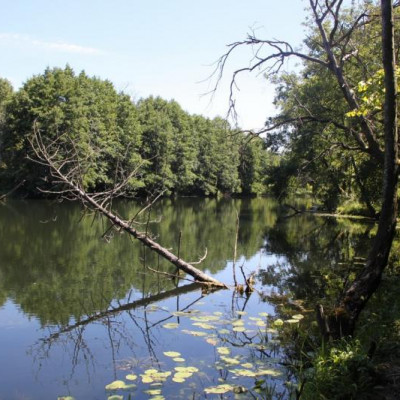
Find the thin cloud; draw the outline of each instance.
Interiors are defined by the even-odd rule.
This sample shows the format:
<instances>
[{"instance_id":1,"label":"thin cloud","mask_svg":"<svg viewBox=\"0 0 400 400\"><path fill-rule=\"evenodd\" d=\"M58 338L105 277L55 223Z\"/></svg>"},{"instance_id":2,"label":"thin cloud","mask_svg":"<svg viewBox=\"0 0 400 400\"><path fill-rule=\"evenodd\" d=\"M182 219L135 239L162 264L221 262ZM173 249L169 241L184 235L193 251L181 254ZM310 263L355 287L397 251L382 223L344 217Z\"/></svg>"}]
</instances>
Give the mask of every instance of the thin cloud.
<instances>
[{"instance_id":1,"label":"thin cloud","mask_svg":"<svg viewBox=\"0 0 400 400\"><path fill-rule=\"evenodd\" d=\"M68 53L72 53L86 55L103 55L106 53L99 49L79 45L75 44L58 41L44 41L33 38L27 35L16 34L6 33L0 33L0 43L7 43L15 45L32 46L47 50Z\"/></svg>"}]
</instances>

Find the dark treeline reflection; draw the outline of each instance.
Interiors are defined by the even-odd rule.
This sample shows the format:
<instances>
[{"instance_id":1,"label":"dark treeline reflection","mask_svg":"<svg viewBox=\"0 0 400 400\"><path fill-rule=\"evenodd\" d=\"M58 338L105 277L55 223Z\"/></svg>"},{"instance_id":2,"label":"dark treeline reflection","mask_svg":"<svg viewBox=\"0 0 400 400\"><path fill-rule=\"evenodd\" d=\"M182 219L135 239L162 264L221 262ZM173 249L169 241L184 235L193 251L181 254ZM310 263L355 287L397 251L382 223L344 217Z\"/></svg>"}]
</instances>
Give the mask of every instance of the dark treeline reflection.
<instances>
[{"instance_id":1,"label":"dark treeline reflection","mask_svg":"<svg viewBox=\"0 0 400 400\"><path fill-rule=\"evenodd\" d=\"M175 268L153 254L124 234L114 233L112 240L106 240L101 237L110 225L99 216L85 215L77 203L53 203L42 201L10 201L0 207L0 304L11 298L24 312L38 318L43 326L50 324L67 324L71 318L78 320L84 315L88 315L107 308L113 300L124 298L131 287L139 298L175 288L174 282L148 270L146 266L174 274ZM225 268L227 261L233 258L237 211L240 216L240 230L237 255L247 258L252 256L263 246L263 232L276 224L276 202L265 199L242 200L220 199L199 199L189 198L177 200L166 199L153 206L150 215L149 230L163 246L180 252L180 256L188 261L195 261L201 257L207 248L208 254L206 259L199 267L215 273ZM140 208L139 203L123 201L116 204L119 214L126 218L135 214ZM143 223L148 219L148 214L142 216Z\"/></svg>"},{"instance_id":2,"label":"dark treeline reflection","mask_svg":"<svg viewBox=\"0 0 400 400\"><path fill-rule=\"evenodd\" d=\"M272 286L294 298L308 300L310 304L327 297L336 296L338 293L363 264L373 236L374 224L364 221L319 217L307 213L288 217L280 216L274 226L265 233L266 251L278 257L278 261L262 270L259 275L262 284Z\"/></svg>"}]
</instances>

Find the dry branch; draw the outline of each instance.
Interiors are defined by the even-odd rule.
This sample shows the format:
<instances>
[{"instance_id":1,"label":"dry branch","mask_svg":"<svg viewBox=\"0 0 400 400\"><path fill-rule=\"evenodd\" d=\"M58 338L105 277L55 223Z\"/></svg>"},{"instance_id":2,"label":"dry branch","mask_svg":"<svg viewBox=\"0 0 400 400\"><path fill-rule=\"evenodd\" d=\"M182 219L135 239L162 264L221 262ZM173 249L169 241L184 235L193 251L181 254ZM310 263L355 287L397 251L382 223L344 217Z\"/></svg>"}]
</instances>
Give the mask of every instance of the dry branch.
<instances>
[{"instance_id":1,"label":"dry branch","mask_svg":"<svg viewBox=\"0 0 400 400\"><path fill-rule=\"evenodd\" d=\"M37 126L34 126L34 132L30 141L35 157L30 159L35 162L48 167L52 178L59 184L61 184L63 189L56 192L61 192L69 198L79 199L83 205L99 213L104 216L115 226L129 234L146 246L173 264L179 269L193 277L196 281L218 287L225 287L227 286L206 274L180 258L156 242L145 233L139 231L132 227L133 220L125 221L113 212L107 205L111 199L123 195L126 189L126 185L132 174L128 174L125 178L110 189L101 193L90 194L86 192L81 183L82 179L81 171L84 167L71 141L72 149L69 149L72 155L68 161L63 160L59 153L60 147L59 143L56 141L45 142ZM51 190L46 193L54 193Z\"/></svg>"}]
</instances>

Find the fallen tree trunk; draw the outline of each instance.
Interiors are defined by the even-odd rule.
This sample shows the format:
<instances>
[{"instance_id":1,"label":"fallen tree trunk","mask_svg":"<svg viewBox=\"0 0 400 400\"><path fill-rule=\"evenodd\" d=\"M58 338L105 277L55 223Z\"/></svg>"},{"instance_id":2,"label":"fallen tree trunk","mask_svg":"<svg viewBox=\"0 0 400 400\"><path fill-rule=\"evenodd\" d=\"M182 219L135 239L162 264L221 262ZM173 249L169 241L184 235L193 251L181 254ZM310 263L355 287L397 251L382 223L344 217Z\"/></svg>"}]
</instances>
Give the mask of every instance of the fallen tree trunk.
<instances>
[{"instance_id":1,"label":"fallen tree trunk","mask_svg":"<svg viewBox=\"0 0 400 400\"><path fill-rule=\"evenodd\" d=\"M86 192L78 182L82 182L81 170L84 166L80 163L73 141L71 144L70 156L65 160L58 158L59 146L56 140L52 140L46 145L43 140L38 129L35 125L33 137L30 142L37 159L30 159L49 168L51 176L55 179L57 183L63 186L62 191L45 191L52 193L67 193L69 196L79 200L86 206L95 211L100 213L110 220L114 226L118 227L170 262L185 273L193 277L195 281L217 287L227 288L226 285L211 277L166 249L152 239L145 233L139 231L132 227L132 221L125 221L103 205L107 203L107 199L110 201L122 193L126 184L133 175L129 175L111 189L101 194L96 193L92 195ZM101 198L101 202L96 199Z\"/></svg>"}]
</instances>

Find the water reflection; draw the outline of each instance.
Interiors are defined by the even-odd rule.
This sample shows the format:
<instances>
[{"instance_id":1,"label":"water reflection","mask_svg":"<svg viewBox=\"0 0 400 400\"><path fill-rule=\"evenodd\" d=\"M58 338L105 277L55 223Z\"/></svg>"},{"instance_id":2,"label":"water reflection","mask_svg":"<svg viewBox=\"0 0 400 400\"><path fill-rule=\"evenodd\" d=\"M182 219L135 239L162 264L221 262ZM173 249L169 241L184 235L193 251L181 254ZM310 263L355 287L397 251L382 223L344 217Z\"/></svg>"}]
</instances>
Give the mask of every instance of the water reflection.
<instances>
[{"instance_id":1,"label":"water reflection","mask_svg":"<svg viewBox=\"0 0 400 400\"><path fill-rule=\"evenodd\" d=\"M163 246L180 252L181 257L189 261L198 259L207 247L208 258L199 266L223 282L232 283L232 262L234 250L237 212L240 217L236 264L248 272L257 271L256 292L249 296L241 296L228 290L207 293L196 285L149 271L148 267L170 274L176 273L174 268L123 234L115 233L112 241L102 237L110 225L98 216L84 216L78 204L70 203L52 203L40 201L14 201L0 207L0 318L21 321L0 331L0 340L4 345L0 355L2 360L13 360L0 365L0 398L49 399L68 394L80 399L106 398L113 392L104 390L114 379L130 384L125 375L137 375L134 388L114 392L128 399L129 391L140 398L150 398L149 385L139 376L149 369L172 373L162 385L162 394L168 398L204 398L206 389L225 384L233 385L237 393L229 389L224 398L262 398L281 399L290 398L292 375L284 366L285 344L280 343L279 326L275 326L276 312L284 321L292 316L280 312L271 300L271 294L284 295L294 301L301 299L310 303L337 294L365 256L373 228L370 224L320 218L308 214L291 216L289 211L270 199L237 200L225 199L175 199L158 202L151 211L150 220L162 220L149 225L151 232ZM126 218L136 213L140 206L129 201L116 204L119 214ZM199 369L182 382L176 381L174 368L181 366ZM166 351L178 352L184 361L176 361L165 355Z\"/></svg>"}]
</instances>

